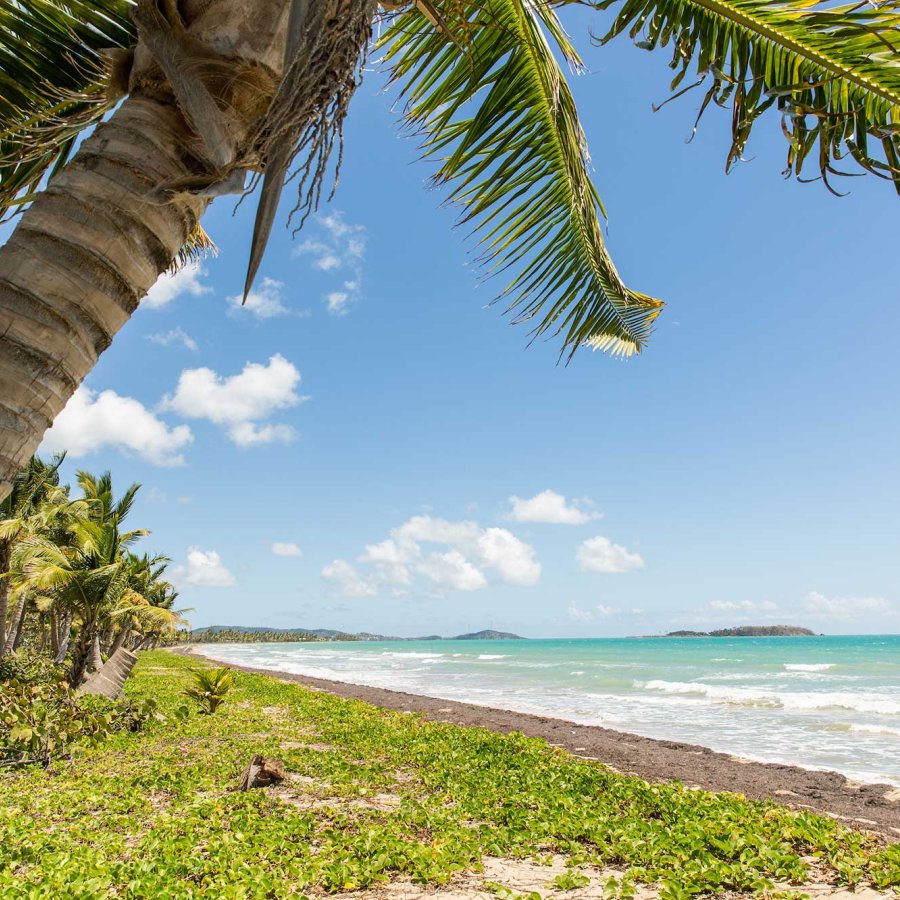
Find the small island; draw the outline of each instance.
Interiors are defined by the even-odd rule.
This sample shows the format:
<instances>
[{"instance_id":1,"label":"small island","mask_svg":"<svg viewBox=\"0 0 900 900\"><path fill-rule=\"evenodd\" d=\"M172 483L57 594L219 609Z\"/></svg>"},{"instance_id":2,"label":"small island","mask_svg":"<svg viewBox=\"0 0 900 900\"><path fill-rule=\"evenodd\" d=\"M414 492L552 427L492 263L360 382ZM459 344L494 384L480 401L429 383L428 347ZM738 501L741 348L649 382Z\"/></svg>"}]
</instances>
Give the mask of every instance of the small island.
<instances>
[{"instance_id":1,"label":"small island","mask_svg":"<svg viewBox=\"0 0 900 900\"><path fill-rule=\"evenodd\" d=\"M689 630L680 630L667 633L665 637L687 638L692 637L782 637L815 636L815 631L802 627L783 625L774 626L742 626L705 632Z\"/></svg>"}]
</instances>

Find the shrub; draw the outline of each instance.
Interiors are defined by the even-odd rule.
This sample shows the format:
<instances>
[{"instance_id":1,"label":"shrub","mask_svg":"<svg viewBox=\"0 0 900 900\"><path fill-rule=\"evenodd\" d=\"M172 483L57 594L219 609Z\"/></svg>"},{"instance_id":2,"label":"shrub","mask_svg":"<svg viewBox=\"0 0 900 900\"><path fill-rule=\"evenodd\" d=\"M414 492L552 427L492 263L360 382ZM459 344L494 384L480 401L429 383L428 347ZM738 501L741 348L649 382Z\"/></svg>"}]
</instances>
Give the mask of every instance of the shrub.
<instances>
[{"instance_id":1,"label":"shrub","mask_svg":"<svg viewBox=\"0 0 900 900\"><path fill-rule=\"evenodd\" d=\"M11 766L34 764L48 765L52 759L73 749L76 745L101 740L113 732L126 731L139 731L155 712L155 702L151 700L137 702L128 700L110 701L98 697L78 696L63 682L30 683L16 679L0 682L0 765Z\"/></svg>"},{"instance_id":2,"label":"shrub","mask_svg":"<svg viewBox=\"0 0 900 900\"><path fill-rule=\"evenodd\" d=\"M234 677L232 671L226 667L199 670L192 672L194 684L183 692L185 696L193 700L198 706L201 713L209 715L213 714L224 701L225 696L234 684Z\"/></svg>"},{"instance_id":3,"label":"shrub","mask_svg":"<svg viewBox=\"0 0 900 900\"><path fill-rule=\"evenodd\" d=\"M66 679L66 668L56 664L51 657L43 654L23 652L5 655L0 661L0 683L14 680L26 684L49 683L57 683Z\"/></svg>"}]
</instances>

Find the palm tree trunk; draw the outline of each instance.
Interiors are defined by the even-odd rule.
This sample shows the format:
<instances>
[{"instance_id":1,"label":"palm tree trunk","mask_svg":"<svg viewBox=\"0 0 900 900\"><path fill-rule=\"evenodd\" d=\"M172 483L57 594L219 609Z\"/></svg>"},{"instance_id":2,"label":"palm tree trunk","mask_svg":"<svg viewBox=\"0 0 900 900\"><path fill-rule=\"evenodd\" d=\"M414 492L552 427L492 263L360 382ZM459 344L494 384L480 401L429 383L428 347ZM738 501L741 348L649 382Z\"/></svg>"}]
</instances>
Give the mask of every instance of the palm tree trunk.
<instances>
[{"instance_id":1,"label":"palm tree trunk","mask_svg":"<svg viewBox=\"0 0 900 900\"><path fill-rule=\"evenodd\" d=\"M54 658L56 664L61 666L65 660L68 650L71 635L72 613L66 613L61 623L57 638L57 644L58 648Z\"/></svg>"},{"instance_id":2,"label":"palm tree trunk","mask_svg":"<svg viewBox=\"0 0 900 900\"><path fill-rule=\"evenodd\" d=\"M26 604L27 596L23 593L18 605L15 618L15 629L12 639L11 652L16 652L20 645L23 636L24 626L26 620L27 608Z\"/></svg>"},{"instance_id":3,"label":"palm tree trunk","mask_svg":"<svg viewBox=\"0 0 900 900\"><path fill-rule=\"evenodd\" d=\"M55 657L59 650L60 641L59 636L59 625L57 616L55 611L51 610L49 614L49 633L51 649L53 656Z\"/></svg>"},{"instance_id":4,"label":"palm tree trunk","mask_svg":"<svg viewBox=\"0 0 900 900\"><path fill-rule=\"evenodd\" d=\"M217 0L184 0L174 5L188 28L167 26L156 3L139 3L136 10L139 37L131 79L133 94L83 144L75 157L22 215L14 232L0 252L0 500L9 493L12 478L33 453L46 430L161 273L169 267L206 208L215 189L235 174L227 158L240 156L281 80L291 0ZM194 132L178 102L189 104L189 117L200 133Z\"/></svg>"},{"instance_id":5,"label":"palm tree trunk","mask_svg":"<svg viewBox=\"0 0 900 900\"><path fill-rule=\"evenodd\" d=\"M196 175L197 163L188 150L190 131L176 106L137 95L125 101L116 114L84 143L71 163L26 210L0 255L0 496L8 492L14 475L34 452L45 431L164 269L168 268L209 201L182 193L167 203L151 200L150 193L168 181Z\"/></svg>"},{"instance_id":6,"label":"palm tree trunk","mask_svg":"<svg viewBox=\"0 0 900 900\"><path fill-rule=\"evenodd\" d=\"M131 627L123 624L116 635L115 639L109 651L109 657L116 653L123 645L131 632Z\"/></svg>"},{"instance_id":7,"label":"palm tree trunk","mask_svg":"<svg viewBox=\"0 0 900 900\"><path fill-rule=\"evenodd\" d=\"M97 672L102 668L103 664L101 649L100 637L99 632L95 631L94 632L91 642L90 671Z\"/></svg>"},{"instance_id":8,"label":"palm tree trunk","mask_svg":"<svg viewBox=\"0 0 900 900\"><path fill-rule=\"evenodd\" d=\"M92 653L93 643L93 629L84 623L81 628L73 651L69 675L69 684L76 689L84 679ZM58 663L62 661L57 658Z\"/></svg>"},{"instance_id":9,"label":"palm tree trunk","mask_svg":"<svg viewBox=\"0 0 900 900\"><path fill-rule=\"evenodd\" d=\"M13 652L16 648L20 634L25 612L26 595L23 591L20 595L10 621L3 652L4 655Z\"/></svg>"},{"instance_id":10,"label":"palm tree trunk","mask_svg":"<svg viewBox=\"0 0 900 900\"><path fill-rule=\"evenodd\" d=\"M7 630L9 586L8 578L0 577L0 659L5 655L5 649ZM10 560L10 544L6 541L0 541L0 576L5 576L9 572Z\"/></svg>"}]
</instances>

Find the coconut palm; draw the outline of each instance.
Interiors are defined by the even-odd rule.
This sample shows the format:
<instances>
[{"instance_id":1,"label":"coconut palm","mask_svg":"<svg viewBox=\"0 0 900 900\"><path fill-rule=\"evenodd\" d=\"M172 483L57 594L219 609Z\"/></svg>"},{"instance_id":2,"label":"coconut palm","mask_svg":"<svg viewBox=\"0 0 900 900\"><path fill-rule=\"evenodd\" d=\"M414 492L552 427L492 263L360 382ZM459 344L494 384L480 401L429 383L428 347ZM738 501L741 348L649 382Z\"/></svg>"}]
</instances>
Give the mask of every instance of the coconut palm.
<instances>
[{"instance_id":1,"label":"coconut palm","mask_svg":"<svg viewBox=\"0 0 900 900\"><path fill-rule=\"evenodd\" d=\"M47 535L31 535L19 541L12 556L13 582L19 590L27 590L62 614L70 613L77 628L77 637L71 653L70 683L79 685L88 669L95 671L102 667L101 638L113 618L128 614L142 599L135 588L138 569L128 552L130 547L148 532L143 529L124 531L121 527L139 487L133 484L117 502L113 496L110 475L106 473L98 478L84 472L78 472L78 481L85 494L84 500L66 524L67 538L64 542Z\"/></svg>"},{"instance_id":2,"label":"coconut palm","mask_svg":"<svg viewBox=\"0 0 900 900\"><path fill-rule=\"evenodd\" d=\"M731 163L740 156L754 123L769 108L779 113L788 144L788 169L798 174L811 157L826 182L839 158L848 155L870 172L900 185L900 68L897 58L900 0L839 5L830 0L382 0L135 0L0 0L0 202L8 209L27 207L0 255L0 489L6 493L41 436L161 272L206 243L198 220L214 196L261 187L245 293L259 266L283 184L291 174L298 189L297 225L317 206L376 19L388 18L381 44L391 73L407 99L406 116L438 164L436 181L448 184L463 221L478 227L485 271L509 279L499 295L535 335L560 334L564 355L585 345L627 355L644 347L662 303L625 286L603 242L601 202L589 178L586 143L563 69L582 66L556 15L562 6L618 7L609 37L627 31L642 47L672 47L675 91L692 69L708 83L703 108L713 102L733 110ZM116 110L69 158L82 131Z\"/></svg>"},{"instance_id":3,"label":"coconut palm","mask_svg":"<svg viewBox=\"0 0 900 900\"><path fill-rule=\"evenodd\" d=\"M0 504L0 658L12 649L19 631L27 595L19 593L10 628L6 630L9 611L10 566L13 547L27 535L36 533L50 527L50 522L55 516L59 505L67 501L67 494L59 488L59 468L65 456L60 455L53 458L49 464L33 456L22 471L15 477L12 490Z\"/></svg>"}]
</instances>

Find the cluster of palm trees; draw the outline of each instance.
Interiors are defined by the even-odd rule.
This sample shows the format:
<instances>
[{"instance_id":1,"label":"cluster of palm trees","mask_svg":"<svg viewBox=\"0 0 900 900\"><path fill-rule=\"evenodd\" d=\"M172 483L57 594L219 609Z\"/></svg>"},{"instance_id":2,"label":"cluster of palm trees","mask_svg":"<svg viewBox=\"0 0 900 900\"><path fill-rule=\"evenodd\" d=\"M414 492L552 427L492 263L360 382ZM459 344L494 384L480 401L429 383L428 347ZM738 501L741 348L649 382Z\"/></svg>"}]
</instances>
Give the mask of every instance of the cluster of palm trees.
<instances>
[{"instance_id":1,"label":"cluster of palm trees","mask_svg":"<svg viewBox=\"0 0 900 900\"><path fill-rule=\"evenodd\" d=\"M117 500L109 472L96 476L82 470L76 474L81 496L72 499L70 485L60 484L59 469L64 457L58 455L48 463L34 456L16 478L11 492L0 504L0 657L26 649L52 658L58 665L67 664L70 685L79 686L89 672L98 671L118 648L142 649L171 638L183 623L182 610L173 609L178 591L164 578L168 557L136 553L132 548L148 531L122 529L140 486L133 483Z\"/></svg>"}]
</instances>

